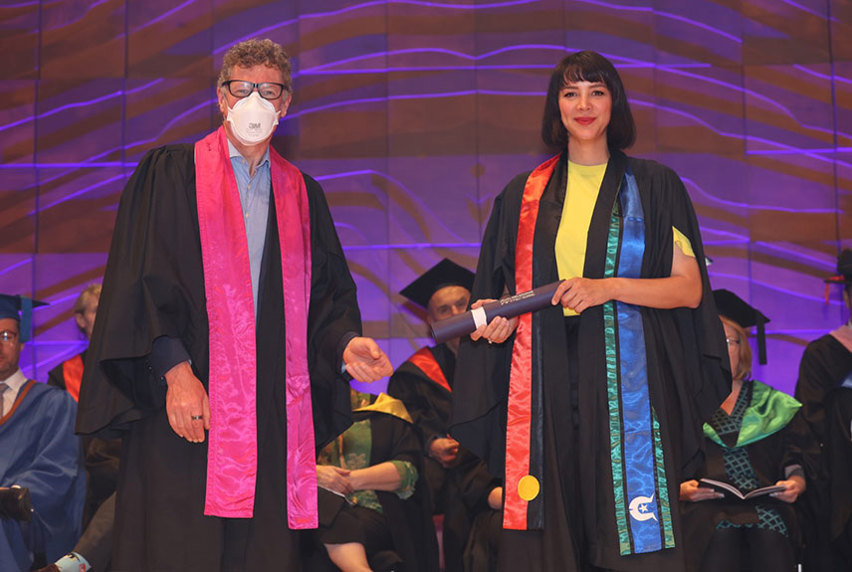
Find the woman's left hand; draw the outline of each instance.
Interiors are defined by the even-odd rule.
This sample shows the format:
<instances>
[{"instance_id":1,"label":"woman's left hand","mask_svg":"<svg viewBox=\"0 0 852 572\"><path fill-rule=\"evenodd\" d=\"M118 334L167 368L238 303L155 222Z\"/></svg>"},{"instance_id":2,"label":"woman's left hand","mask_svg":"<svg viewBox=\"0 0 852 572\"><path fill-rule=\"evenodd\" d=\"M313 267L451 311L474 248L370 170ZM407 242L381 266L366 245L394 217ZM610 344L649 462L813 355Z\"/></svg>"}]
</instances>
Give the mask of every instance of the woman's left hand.
<instances>
[{"instance_id":1,"label":"woman's left hand","mask_svg":"<svg viewBox=\"0 0 852 572\"><path fill-rule=\"evenodd\" d=\"M614 298L611 287L612 283L611 279L594 279L575 277L563 281L557 288L552 299L553 306L559 304L581 314L585 309L600 305Z\"/></svg>"},{"instance_id":2,"label":"woman's left hand","mask_svg":"<svg viewBox=\"0 0 852 572\"><path fill-rule=\"evenodd\" d=\"M791 503L795 502L800 495L805 492L806 487L804 478L797 475L793 475L787 480L781 480L776 483L776 485L785 487L784 491L773 493L770 496L784 502Z\"/></svg>"}]
</instances>

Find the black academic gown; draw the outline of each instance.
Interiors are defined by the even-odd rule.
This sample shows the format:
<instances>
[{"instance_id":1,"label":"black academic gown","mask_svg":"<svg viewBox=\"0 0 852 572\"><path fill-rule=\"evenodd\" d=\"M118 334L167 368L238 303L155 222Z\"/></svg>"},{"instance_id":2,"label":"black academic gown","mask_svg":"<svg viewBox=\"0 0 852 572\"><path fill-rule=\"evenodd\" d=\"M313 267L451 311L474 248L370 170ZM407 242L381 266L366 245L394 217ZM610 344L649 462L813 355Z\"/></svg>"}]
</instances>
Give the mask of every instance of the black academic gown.
<instances>
[{"instance_id":1,"label":"black academic gown","mask_svg":"<svg viewBox=\"0 0 852 572\"><path fill-rule=\"evenodd\" d=\"M395 370L388 383L387 390L388 394L401 400L409 412L423 447L425 461L425 478L431 492L432 501L438 506L435 512L443 512L444 508L443 500L446 492L447 471L436 461L429 456L428 446L434 439L444 437L448 434L450 417L452 406L452 393L437 381L432 379L421 369L408 359ZM454 383L455 355L446 344L440 344L428 349L438 365L448 385L452 388Z\"/></svg>"},{"instance_id":2,"label":"black academic gown","mask_svg":"<svg viewBox=\"0 0 852 572\"><path fill-rule=\"evenodd\" d=\"M82 440L83 450L85 454L87 481L86 503L83 514L83 529L85 530L103 502L112 496L116 490L120 453L120 439L103 439L91 436L84 436ZM66 360L49 371L48 378L48 384L64 390L68 388L64 367ZM84 363L86 358L86 350L70 359L80 358Z\"/></svg>"},{"instance_id":3,"label":"black academic gown","mask_svg":"<svg viewBox=\"0 0 852 572\"><path fill-rule=\"evenodd\" d=\"M692 473L702 460L702 424L730 392L730 375L724 337L707 277L698 223L684 186L673 171L653 161L634 159L613 151L595 206L588 235L584 277L603 277L609 219L627 161L635 175L645 216L645 249L641 274L647 278L670 276L674 226L690 240L701 270L704 294L698 309L660 310L642 307L651 403L659 419L677 548L625 557L619 555L611 474L602 306L588 308L580 317L570 348L561 306L533 313L533 377L541 379L540 411L533 410L534 430L544 437L543 531L504 531L501 543L501 564L505 569L576 570L592 565L618 570L678 569L683 566L680 525L676 507L681 477ZM503 344L462 341L456 372L452 435L486 460L492 473L503 476L505 461L505 427L513 337ZM515 177L496 199L483 241L471 299L498 298L506 292L515 294L515 252L522 195L527 173ZM566 188L567 164L563 154L541 198L534 239L533 288L558 280L554 248ZM574 404L566 386L570 371L577 380Z\"/></svg>"},{"instance_id":4,"label":"black academic gown","mask_svg":"<svg viewBox=\"0 0 852 572\"><path fill-rule=\"evenodd\" d=\"M406 361L396 369L388 384L388 394L401 400L405 405L421 438L424 455L425 476L429 489L435 513L444 514L443 529L444 555L446 571L462 571L464 552L476 513L487 510L487 496L491 489L496 485L483 462L463 447L459 449L456 465L448 470L429 456L428 447L432 440L448 435L454 394L432 378L411 361ZM455 355L445 343L428 348L441 370L450 388L454 388Z\"/></svg>"},{"instance_id":5,"label":"black academic gown","mask_svg":"<svg viewBox=\"0 0 852 572\"><path fill-rule=\"evenodd\" d=\"M257 326L257 405L258 471L253 519L223 519L203 516L208 443L192 444L177 436L170 428L165 411L166 384L155 376L150 361L153 340L163 335L181 340L190 356L194 373L206 385L208 377L208 326L196 203L193 145L173 145L153 150L140 162L121 199L81 393L77 431L124 436L116 513L114 570L220 570L225 538L229 548L243 546L233 558L246 563L247 569L300 569L296 534L288 529L285 484L286 420L284 378L285 329L279 244L273 200L270 209L260 280ZM351 421L348 384L339 375L341 344L347 332L361 332L355 289L320 186L305 175L310 214L312 265L311 295L308 322L308 353L317 446L343 431Z\"/></svg>"},{"instance_id":6,"label":"black academic gown","mask_svg":"<svg viewBox=\"0 0 852 572\"><path fill-rule=\"evenodd\" d=\"M805 565L828 572L852 569L852 492L849 487L852 482L852 441L849 434L852 421L852 389L840 387L848 374L852 373L852 353L832 335L826 335L809 343L801 359L795 397L803 404L802 414L823 448L820 457L821 477L812 484L807 504L813 525L805 531Z\"/></svg>"},{"instance_id":7,"label":"black academic gown","mask_svg":"<svg viewBox=\"0 0 852 572\"><path fill-rule=\"evenodd\" d=\"M410 361L406 361L395 370L388 383L388 394L403 401L424 443L440 437L445 437L448 431L452 406L452 393L436 381L432 380L418 367ZM441 370L449 386L453 387L456 358L451 349L445 344L441 344L428 348Z\"/></svg>"},{"instance_id":8,"label":"black academic gown","mask_svg":"<svg viewBox=\"0 0 852 572\"><path fill-rule=\"evenodd\" d=\"M795 552L801 550L802 534L797 508L806 502L808 491L794 505L765 496L755 501L741 501L727 497L717 500L697 502L681 501L686 544L690 570L698 570L717 523L726 520L736 524L754 524L758 522L757 503L767 505L777 511L787 526L791 543ZM786 467L797 465L803 469L807 487L810 487L816 468L817 444L805 421L800 409L782 429L757 441L744 446L757 480L757 487L770 486L785 478ZM695 478L709 478L725 482L729 481L723 457L724 448L705 436L706 461L696 474Z\"/></svg>"},{"instance_id":9,"label":"black academic gown","mask_svg":"<svg viewBox=\"0 0 852 572\"><path fill-rule=\"evenodd\" d=\"M469 458L476 465L465 471L460 485L462 498L465 506L473 518L463 556L463 568L465 572L492 572L497 569L497 561L500 545L500 538L502 531L502 510L492 509L488 503L489 494L497 487L502 487L501 480L491 475L483 461L470 453Z\"/></svg>"}]
</instances>

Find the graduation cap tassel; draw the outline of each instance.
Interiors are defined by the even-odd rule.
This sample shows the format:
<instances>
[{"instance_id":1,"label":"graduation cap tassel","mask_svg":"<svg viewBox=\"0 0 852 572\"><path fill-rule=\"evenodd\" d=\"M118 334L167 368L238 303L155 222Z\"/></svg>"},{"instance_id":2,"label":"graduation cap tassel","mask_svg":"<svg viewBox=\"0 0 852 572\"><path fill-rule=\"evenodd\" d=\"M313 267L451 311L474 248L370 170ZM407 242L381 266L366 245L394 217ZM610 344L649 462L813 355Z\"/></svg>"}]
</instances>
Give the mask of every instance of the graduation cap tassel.
<instances>
[{"instance_id":1,"label":"graduation cap tassel","mask_svg":"<svg viewBox=\"0 0 852 572\"><path fill-rule=\"evenodd\" d=\"M32 323L31 321L33 304L31 299L25 297L21 297L20 307L21 305L21 315L20 330L19 334L21 342L29 341L32 336Z\"/></svg>"},{"instance_id":2,"label":"graduation cap tassel","mask_svg":"<svg viewBox=\"0 0 852 572\"><path fill-rule=\"evenodd\" d=\"M758 345L758 360L760 365L765 365L767 362L767 357L765 333L765 320L759 319L756 324Z\"/></svg>"}]
</instances>

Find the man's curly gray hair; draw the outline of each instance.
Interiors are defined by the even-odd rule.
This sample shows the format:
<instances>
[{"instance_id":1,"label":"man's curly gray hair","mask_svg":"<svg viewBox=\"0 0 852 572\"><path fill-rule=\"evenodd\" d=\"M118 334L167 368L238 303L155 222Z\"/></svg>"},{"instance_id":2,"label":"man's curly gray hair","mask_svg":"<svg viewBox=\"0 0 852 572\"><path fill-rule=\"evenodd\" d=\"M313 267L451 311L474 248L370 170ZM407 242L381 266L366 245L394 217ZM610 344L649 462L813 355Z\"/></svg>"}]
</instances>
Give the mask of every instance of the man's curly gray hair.
<instances>
[{"instance_id":1,"label":"man's curly gray hair","mask_svg":"<svg viewBox=\"0 0 852 572\"><path fill-rule=\"evenodd\" d=\"M257 65L264 65L279 69L282 75L282 82L287 92L292 93L292 87L290 59L283 47L269 39L252 39L235 44L225 54L217 85L221 86L223 82L230 80L234 67L250 68Z\"/></svg>"}]
</instances>

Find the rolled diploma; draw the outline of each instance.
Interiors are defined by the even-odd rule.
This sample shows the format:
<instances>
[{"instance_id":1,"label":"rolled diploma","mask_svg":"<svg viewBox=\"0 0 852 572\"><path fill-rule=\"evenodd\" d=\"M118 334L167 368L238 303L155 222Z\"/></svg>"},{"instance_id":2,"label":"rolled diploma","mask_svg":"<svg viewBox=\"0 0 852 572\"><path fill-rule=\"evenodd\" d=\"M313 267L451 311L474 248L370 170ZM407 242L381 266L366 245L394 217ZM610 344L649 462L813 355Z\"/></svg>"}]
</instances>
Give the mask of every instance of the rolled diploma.
<instances>
[{"instance_id":1,"label":"rolled diploma","mask_svg":"<svg viewBox=\"0 0 852 572\"><path fill-rule=\"evenodd\" d=\"M507 318L511 318L527 312L531 312L552 306L551 302L553 295L561 281L558 281L538 287L532 290L487 303L476 309L436 322L431 325L432 336L438 344L454 338L469 334L475 330L481 325L489 322L495 317L499 316Z\"/></svg>"}]
</instances>

